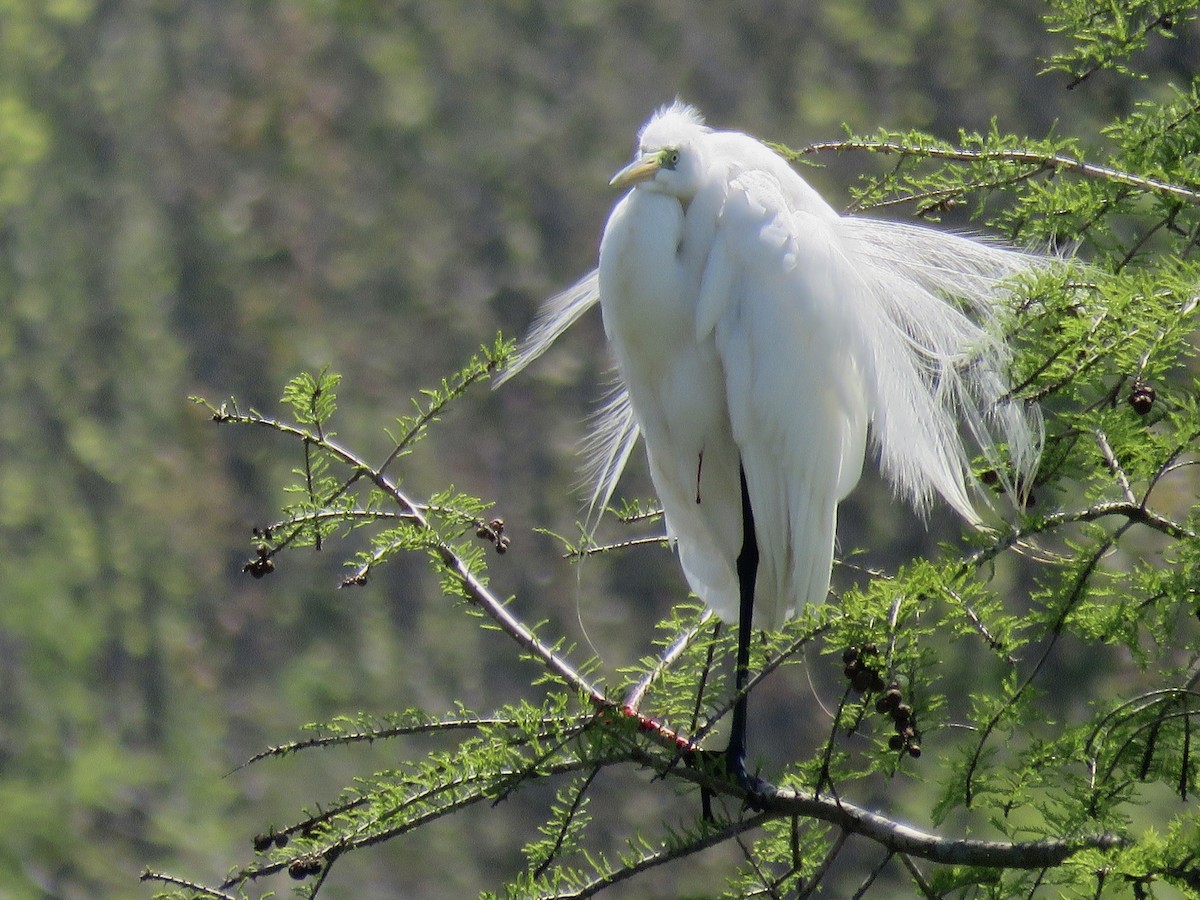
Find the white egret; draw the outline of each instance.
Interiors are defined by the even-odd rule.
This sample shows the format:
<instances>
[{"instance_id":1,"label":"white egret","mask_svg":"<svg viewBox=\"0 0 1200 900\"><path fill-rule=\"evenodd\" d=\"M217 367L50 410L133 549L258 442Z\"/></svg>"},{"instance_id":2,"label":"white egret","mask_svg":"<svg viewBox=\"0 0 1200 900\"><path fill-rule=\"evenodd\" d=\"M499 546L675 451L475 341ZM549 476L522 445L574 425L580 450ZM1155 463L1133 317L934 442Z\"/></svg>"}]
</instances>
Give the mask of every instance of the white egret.
<instances>
[{"instance_id":1,"label":"white egret","mask_svg":"<svg viewBox=\"0 0 1200 900\"><path fill-rule=\"evenodd\" d=\"M738 624L737 687L747 683L750 628L776 628L808 603L821 603L829 591L838 506L860 478L869 433L887 479L921 512L937 494L971 523L980 522L970 496L972 450L981 451L1018 485L1028 482L1041 448L1039 412L1010 397L1007 373L1011 354L996 328L1010 278L1045 266L1045 258L918 226L839 215L774 151L746 134L710 130L694 109L678 101L658 111L640 131L637 155L610 183L627 191L611 213L601 241L598 270L548 303L505 378L522 369L598 299L622 385L603 410L589 445L596 506L606 504L639 434L644 437L651 475L689 586L722 620ZM764 786L745 772L745 698L736 704L726 762L730 773L752 792Z\"/></svg>"}]
</instances>

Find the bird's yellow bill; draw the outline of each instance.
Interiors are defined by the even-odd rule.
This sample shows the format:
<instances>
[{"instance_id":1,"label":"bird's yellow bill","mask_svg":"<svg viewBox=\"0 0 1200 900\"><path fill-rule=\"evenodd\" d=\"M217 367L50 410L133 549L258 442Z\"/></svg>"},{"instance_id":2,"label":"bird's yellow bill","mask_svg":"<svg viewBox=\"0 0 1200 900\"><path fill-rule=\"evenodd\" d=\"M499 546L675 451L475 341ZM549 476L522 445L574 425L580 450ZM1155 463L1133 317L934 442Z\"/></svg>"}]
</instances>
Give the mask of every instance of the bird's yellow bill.
<instances>
[{"instance_id":1,"label":"bird's yellow bill","mask_svg":"<svg viewBox=\"0 0 1200 900\"><path fill-rule=\"evenodd\" d=\"M625 188L636 184L651 177L659 171L662 166L662 157L661 153L656 152L643 155L616 173L610 181L610 186L618 188Z\"/></svg>"}]
</instances>

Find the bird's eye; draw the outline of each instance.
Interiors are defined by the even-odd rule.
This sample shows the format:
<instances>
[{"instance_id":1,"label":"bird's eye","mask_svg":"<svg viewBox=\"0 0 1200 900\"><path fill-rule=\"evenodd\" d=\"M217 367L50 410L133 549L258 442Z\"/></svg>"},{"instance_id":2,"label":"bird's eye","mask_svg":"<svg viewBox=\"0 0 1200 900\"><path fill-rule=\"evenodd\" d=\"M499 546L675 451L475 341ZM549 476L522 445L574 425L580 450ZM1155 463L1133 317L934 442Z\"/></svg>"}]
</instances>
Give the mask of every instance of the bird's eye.
<instances>
[{"instance_id":1,"label":"bird's eye","mask_svg":"<svg viewBox=\"0 0 1200 900\"><path fill-rule=\"evenodd\" d=\"M663 151L661 167L672 170L675 169L679 161L680 157L678 150Z\"/></svg>"}]
</instances>

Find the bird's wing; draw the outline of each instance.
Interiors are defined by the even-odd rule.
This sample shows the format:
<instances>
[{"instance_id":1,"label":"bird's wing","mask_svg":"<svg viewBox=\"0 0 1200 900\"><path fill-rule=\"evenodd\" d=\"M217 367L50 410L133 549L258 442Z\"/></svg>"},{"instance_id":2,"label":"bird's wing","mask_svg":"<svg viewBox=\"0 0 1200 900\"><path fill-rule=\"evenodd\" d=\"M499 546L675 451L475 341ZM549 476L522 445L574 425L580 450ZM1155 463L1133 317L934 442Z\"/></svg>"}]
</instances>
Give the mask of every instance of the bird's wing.
<instances>
[{"instance_id":1,"label":"bird's wing","mask_svg":"<svg viewBox=\"0 0 1200 900\"><path fill-rule=\"evenodd\" d=\"M935 491L970 522L980 522L965 486L974 483L959 424L1006 481L1007 468L999 463L1000 445L1005 445L1017 487L1026 484L1039 456L1042 436L1040 413L1009 396L1010 347L1000 336L999 315L1011 292L1013 277L1030 274L1055 263L1056 259L1020 252L992 243L917 226L862 218L839 218L838 227L862 288L847 295L868 356L874 412L872 431L884 474L899 493L923 512Z\"/></svg>"},{"instance_id":2,"label":"bird's wing","mask_svg":"<svg viewBox=\"0 0 1200 900\"><path fill-rule=\"evenodd\" d=\"M837 505L858 480L863 460L869 411L861 354L843 298L849 276L833 218L818 211L794 210L787 187L774 172L754 170L741 173L732 183L702 283L697 309L698 339L711 327L724 370L730 419L747 480L760 552L755 618L756 627L777 627L806 603L822 603L829 589Z\"/></svg>"},{"instance_id":3,"label":"bird's wing","mask_svg":"<svg viewBox=\"0 0 1200 900\"><path fill-rule=\"evenodd\" d=\"M521 371L541 355L558 337L599 300L598 271L593 269L572 286L548 299L541 307L528 333L519 346L515 357L495 381L494 386L499 387Z\"/></svg>"}]
</instances>

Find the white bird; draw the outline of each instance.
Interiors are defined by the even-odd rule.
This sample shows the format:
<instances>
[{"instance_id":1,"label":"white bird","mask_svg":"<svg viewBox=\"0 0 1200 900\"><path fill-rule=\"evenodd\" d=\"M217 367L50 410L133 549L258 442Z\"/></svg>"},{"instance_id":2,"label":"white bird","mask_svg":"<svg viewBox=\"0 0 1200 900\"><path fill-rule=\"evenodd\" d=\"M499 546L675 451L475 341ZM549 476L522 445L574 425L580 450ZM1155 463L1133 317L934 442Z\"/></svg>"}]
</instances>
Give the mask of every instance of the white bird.
<instances>
[{"instance_id":1,"label":"white bird","mask_svg":"<svg viewBox=\"0 0 1200 900\"><path fill-rule=\"evenodd\" d=\"M774 629L829 592L838 506L859 481L869 433L887 479L921 513L937 493L972 524L980 521L970 497L972 452L979 451L1014 485L1027 484L1041 451L1041 415L1009 394L1010 349L997 332L1012 278L1047 266L1047 258L919 226L839 215L774 151L746 134L710 130L695 109L678 101L659 110L641 130L636 158L610 181L627 191L611 213L601 242L598 269L547 304L502 381L524 368L598 299L622 385L604 407L588 447L596 507L606 505L639 434L644 438L652 478L688 584L722 620L739 624L738 688L747 683L750 628ZM765 786L746 775L744 695L735 708L727 766L751 793Z\"/></svg>"}]
</instances>

